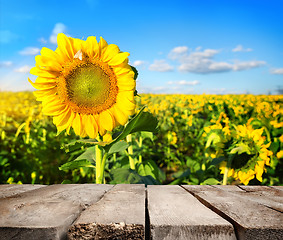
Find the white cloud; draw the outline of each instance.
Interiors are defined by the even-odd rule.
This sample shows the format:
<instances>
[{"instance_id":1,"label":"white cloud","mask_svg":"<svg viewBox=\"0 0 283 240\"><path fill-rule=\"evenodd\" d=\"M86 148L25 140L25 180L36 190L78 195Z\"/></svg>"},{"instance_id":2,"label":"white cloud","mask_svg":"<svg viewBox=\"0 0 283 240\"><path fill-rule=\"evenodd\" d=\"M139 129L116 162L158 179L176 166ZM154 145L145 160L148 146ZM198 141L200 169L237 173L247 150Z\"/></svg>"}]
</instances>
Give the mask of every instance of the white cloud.
<instances>
[{"instance_id":1,"label":"white cloud","mask_svg":"<svg viewBox=\"0 0 283 240\"><path fill-rule=\"evenodd\" d=\"M14 72L23 73L29 73L31 68L32 68L32 66L26 65L23 66L15 69L14 68Z\"/></svg>"},{"instance_id":2,"label":"white cloud","mask_svg":"<svg viewBox=\"0 0 283 240\"><path fill-rule=\"evenodd\" d=\"M253 68L259 67L264 65L267 63L263 61L249 61L247 62L239 62L234 64L233 66L233 70L236 71L247 70Z\"/></svg>"},{"instance_id":3,"label":"white cloud","mask_svg":"<svg viewBox=\"0 0 283 240\"><path fill-rule=\"evenodd\" d=\"M185 86L183 85L194 86L200 84L200 82L196 80L192 81L188 81L182 80L180 81L169 81L168 84L171 85L178 85Z\"/></svg>"},{"instance_id":4,"label":"white cloud","mask_svg":"<svg viewBox=\"0 0 283 240\"><path fill-rule=\"evenodd\" d=\"M21 52L20 50L19 54L24 55L37 55L40 51L40 49L35 47L28 47L24 48Z\"/></svg>"},{"instance_id":5,"label":"white cloud","mask_svg":"<svg viewBox=\"0 0 283 240\"><path fill-rule=\"evenodd\" d=\"M277 69L272 69L271 72L270 70L271 74L276 74L280 75L283 74L283 68L279 68Z\"/></svg>"},{"instance_id":6,"label":"white cloud","mask_svg":"<svg viewBox=\"0 0 283 240\"><path fill-rule=\"evenodd\" d=\"M0 68L1 68L4 67L2 68L9 67L13 64L12 61L4 61L0 62Z\"/></svg>"},{"instance_id":7,"label":"white cloud","mask_svg":"<svg viewBox=\"0 0 283 240\"><path fill-rule=\"evenodd\" d=\"M168 56L170 59L175 60L187 54L188 50L189 50L187 46L180 46L173 48L168 55Z\"/></svg>"},{"instance_id":8,"label":"white cloud","mask_svg":"<svg viewBox=\"0 0 283 240\"><path fill-rule=\"evenodd\" d=\"M169 56L172 60L172 52L175 52L174 58L180 62L180 64L178 68L180 71L187 72L203 74L216 73L232 71L239 71L259 67L266 63L263 61L255 61L239 62L241 61L231 63L222 61L218 62L213 59L216 55L220 53L220 51L215 49L205 49L201 51L187 52L181 51L180 50L181 54L174 50L175 48L170 52ZM197 49L199 50L202 48L198 47Z\"/></svg>"},{"instance_id":9,"label":"white cloud","mask_svg":"<svg viewBox=\"0 0 283 240\"><path fill-rule=\"evenodd\" d=\"M154 63L149 66L149 70L151 71L166 72L173 71L174 68L170 65L164 60L155 60Z\"/></svg>"},{"instance_id":10,"label":"white cloud","mask_svg":"<svg viewBox=\"0 0 283 240\"><path fill-rule=\"evenodd\" d=\"M251 50L253 49L249 48L244 49L242 45L238 45L233 49L231 50L234 52L248 52L253 51Z\"/></svg>"},{"instance_id":11,"label":"white cloud","mask_svg":"<svg viewBox=\"0 0 283 240\"><path fill-rule=\"evenodd\" d=\"M132 65L136 67L139 66L146 64L144 63L146 62L141 60L137 60L135 61L134 61Z\"/></svg>"},{"instance_id":12,"label":"white cloud","mask_svg":"<svg viewBox=\"0 0 283 240\"><path fill-rule=\"evenodd\" d=\"M66 26L62 23L56 23L54 27L51 35L49 39L51 43L56 44L57 44L57 35L60 33L65 33L66 29Z\"/></svg>"}]
</instances>

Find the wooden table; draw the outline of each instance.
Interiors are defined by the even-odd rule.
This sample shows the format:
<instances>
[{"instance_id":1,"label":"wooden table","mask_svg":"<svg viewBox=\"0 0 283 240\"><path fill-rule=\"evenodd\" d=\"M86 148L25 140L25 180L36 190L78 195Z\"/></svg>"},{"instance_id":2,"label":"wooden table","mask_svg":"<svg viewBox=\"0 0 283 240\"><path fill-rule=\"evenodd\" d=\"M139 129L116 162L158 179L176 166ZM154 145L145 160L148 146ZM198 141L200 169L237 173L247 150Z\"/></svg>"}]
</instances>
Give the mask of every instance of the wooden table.
<instances>
[{"instance_id":1,"label":"wooden table","mask_svg":"<svg viewBox=\"0 0 283 240\"><path fill-rule=\"evenodd\" d=\"M73 184L68 185L0 185L0 239L26 239L30 240L37 239L159 239L262 239L283 239L283 187L243 186L197 186L187 185L181 186L165 185L153 185L145 187L144 185L107 185L85 184Z\"/></svg>"}]
</instances>

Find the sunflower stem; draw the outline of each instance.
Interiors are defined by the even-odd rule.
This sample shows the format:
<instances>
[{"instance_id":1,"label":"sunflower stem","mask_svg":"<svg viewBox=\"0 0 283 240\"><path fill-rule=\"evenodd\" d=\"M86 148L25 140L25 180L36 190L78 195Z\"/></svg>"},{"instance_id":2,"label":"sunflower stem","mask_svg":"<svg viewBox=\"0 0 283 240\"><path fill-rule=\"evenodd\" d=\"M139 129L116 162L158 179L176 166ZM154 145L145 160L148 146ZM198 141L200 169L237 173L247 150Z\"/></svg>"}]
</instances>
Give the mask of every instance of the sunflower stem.
<instances>
[{"instance_id":1,"label":"sunflower stem","mask_svg":"<svg viewBox=\"0 0 283 240\"><path fill-rule=\"evenodd\" d=\"M103 155L102 150L99 146L98 143L95 147L96 161L96 182L97 184L101 184L102 183L100 173L101 175L101 171L102 155Z\"/></svg>"},{"instance_id":2,"label":"sunflower stem","mask_svg":"<svg viewBox=\"0 0 283 240\"><path fill-rule=\"evenodd\" d=\"M130 134L128 135L127 135L126 139L129 145L128 150L128 154L130 166L131 169L135 170L135 162L132 156L133 156L133 152L132 139L132 135Z\"/></svg>"},{"instance_id":3,"label":"sunflower stem","mask_svg":"<svg viewBox=\"0 0 283 240\"><path fill-rule=\"evenodd\" d=\"M139 140L138 144L141 151L142 147L143 140L142 136L139 136ZM142 163L142 155L140 150L139 159L139 163Z\"/></svg>"},{"instance_id":4,"label":"sunflower stem","mask_svg":"<svg viewBox=\"0 0 283 240\"><path fill-rule=\"evenodd\" d=\"M228 176L229 170L231 166L231 164L232 160L229 156L228 159L225 169L223 178L223 182L222 185L227 185Z\"/></svg>"},{"instance_id":5,"label":"sunflower stem","mask_svg":"<svg viewBox=\"0 0 283 240\"><path fill-rule=\"evenodd\" d=\"M105 183L104 173L106 161L108 157L108 153L106 151L105 154L104 154L102 159L101 166L100 178L99 180L101 184L102 182Z\"/></svg>"}]
</instances>

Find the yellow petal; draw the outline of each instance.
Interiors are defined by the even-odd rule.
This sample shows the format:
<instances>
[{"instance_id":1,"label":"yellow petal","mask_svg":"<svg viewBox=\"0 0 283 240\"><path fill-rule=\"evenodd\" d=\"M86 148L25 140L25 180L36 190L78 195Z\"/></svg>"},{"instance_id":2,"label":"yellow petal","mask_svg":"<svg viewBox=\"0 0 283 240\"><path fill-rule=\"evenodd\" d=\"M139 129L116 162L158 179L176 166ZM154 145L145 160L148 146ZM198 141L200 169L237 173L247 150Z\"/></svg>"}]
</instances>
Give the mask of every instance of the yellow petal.
<instances>
[{"instance_id":1,"label":"yellow petal","mask_svg":"<svg viewBox=\"0 0 283 240\"><path fill-rule=\"evenodd\" d=\"M123 106L123 109L128 110L134 110L136 106L134 98L133 93L132 91L125 91L123 92L119 92L117 96L117 105L122 106Z\"/></svg>"},{"instance_id":2,"label":"yellow petal","mask_svg":"<svg viewBox=\"0 0 283 240\"><path fill-rule=\"evenodd\" d=\"M112 131L114 127L114 120L112 114L108 111L107 110L102 112L99 115L99 125L101 126L108 131Z\"/></svg>"},{"instance_id":3,"label":"yellow petal","mask_svg":"<svg viewBox=\"0 0 283 240\"><path fill-rule=\"evenodd\" d=\"M91 115L86 115L86 117L85 130L87 134L90 138L94 138L93 139L97 137L98 132L98 128L95 118Z\"/></svg>"},{"instance_id":4,"label":"yellow petal","mask_svg":"<svg viewBox=\"0 0 283 240\"><path fill-rule=\"evenodd\" d=\"M56 78L59 74L59 72L55 71L46 70L40 69L37 67L33 67L30 71L31 74L34 75L46 78Z\"/></svg>"},{"instance_id":5,"label":"yellow petal","mask_svg":"<svg viewBox=\"0 0 283 240\"><path fill-rule=\"evenodd\" d=\"M73 48L69 39L65 34L61 33L60 32L57 36L58 49L57 47L56 52L58 51L62 56L64 59L65 60L72 60L74 56L75 52L74 54Z\"/></svg>"},{"instance_id":6,"label":"yellow petal","mask_svg":"<svg viewBox=\"0 0 283 240\"><path fill-rule=\"evenodd\" d=\"M101 59L103 62L107 62L116 56L119 52L120 51L117 45L113 44L109 44L106 48L105 46L105 50L102 56L101 55Z\"/></svg>"},{"instance_id":7,"label":"yellow petal","mask_svg":"<svg viewBox=\"0 0 283 240\"><path fill-rule=\"evenodd\" d=\"M73 49L74 54L78 52L80 50L84 48L85 41L82 41L84 40L69 37L69 40Z\"/></svg>"},{"instance_id":8,"label":"yellow petal","mask_svg":"<svg viewBox=\"0 0 283 240\"><path fill-rule=\"evenodd\" d=\"M77 135L81 136L83 125L82 127L81 115L77 113L75 113L75 116L72 123L72 126L74 130Z\"/></svg>"},{"instance_id":9,"label":"yellow petal","mask_svg":"<svg viewBox=\"0 0 283 240\"><path fill-rule=\"evenodd\" d=\"M56 87L56 83L52 82L42 83L33 83L28 77L28 80L34 88L42 90L50 89Z\"/></svg>"},{"instance_id":10,"label":"yellow petal","mask_svg":"<svg viewBox=\"0 0 283 240\"><path fill-rule=\"evenodd\" d=\"M99 49L99 57L101 57L102 56L105 49L104 48L108 45L106 41L101 37L100 36Z\"/></svg>"},{"instance_id":11,"label":"yellow petal","mask_svg":"<svg viewBox=\"0 0 283 240\"><path fill-rule=\"evenodd\" d=\"M89 37L88 37L86 41L84 53L85 51L89 57L92 58L99 57L99 47L98 43L96 39L96 37L93 36Z\"/></svg>"},{"instance_id":12,"label":"yellow petal","mask_svg":"<svg viewBox=\"0 0 283 240\"><path fill-rule=\"evenodd\" d=\"M125 125L127 123L128 119L129 116L124 113L122 108L121 110L117 105L117 104L115 105L109 110L112 111L116 121L121 125Z\"/></svg>"},{"instance_id":13,"label":"yellow petal","mask_svg":"<svg viewBox=\"0 0 283 240\"><path fill-rule=\"evenodd\" d=\"M136 86L136 82L133 78L125 77L123 78L119 78L117 82L117 84L120 92L121 91L134 91Z\"/></svg>"},{"instance_id":14,"label":"yellow petal","mask_svg":"<svg viewBox=\"0 0 283 240\"><path fill-rule=\"evenodd\" d=\"M42 101L48 96L53 96L57 93L57 89L55 88L51 89L44 90L34 91L33 93L36 98L37 101Z\"/></svg>"},{"instance_id":15,"label":"yellow petal","mask_svg":"<svg viewBox=\"0 0 283 240\"><path fill-rule=\"evenodd\" d=\"M134 73L129 65L126 65L122 67L115 66L117 67L113 68L113 70L116 76L122 76L130 74L132 78L133 76L134 78Z\"/></svg>"},{"instance_id":16,"label":"yellow petal","mask_svg":"<svg viewBox=\"0 0 283 240\"><path fill-rule=\"evenodd\" d=\"M37 77L35 82L38 83L56 83L57 81L57 79L55 78L51 78Z\"/></svg>"},{"instance_id":17,"label":"yellow petal","mask_svg":"<svg viewBox=\"0 0 283 240\"><path fill-rule=\"evenodd\" d=\"M55 61L57 62L61 65L64 64L64 59L56 52L52 51L52 50L45 47L43 47L40 53L41 53L41 56L49 58L54 60L55 63Z\"/></svg>"},{"instance_id":18,"label":"yellow petal","mask_svg":"<svg viewBox=\"0 0 283 240\"><path fill-rule=\"evenodd\" d=\"M53 60L55 59L47 57L44 56L38 55L35 57L36 65L37 67L48 70L53 71L61 71L62 69L62 65L58 62Z\"/></svg>"},{"instance_id":19,"label":"yellow petal","mask_svg":"<svg viewBox=\"0 0 283 240\"><path fill-rule=\"evenodd\" d=\"M122 52L124 53L120 53L113 57L108 63L110 66L115 66L120 64L126 60L124 59L127 59L130 54L126 52Z\"/></svg>"},{"instance_id":20,"label":"yellow petal","mask_svg":"<svg viewBox=\"0 0 283 240\"><path fill-rule=\"evenodd\" d=\"M75 115L71 109L67 108L66 110L59 115L53 117L53 122L57 127L58 131L60 132L64 130L70 126Z\"/></svg>"},{"instance_id":21,"label":"yellow petal","mask_svg":"<svg viewBox=\"0 0 283 240\"><path fill-rule=\"evenodd\" d=\"M52 116L54 116L59 114L67 107L63 104L59 104L55 102L51 102L43 104L42 112L47 115Z\"/></svg>"}]
</instances>

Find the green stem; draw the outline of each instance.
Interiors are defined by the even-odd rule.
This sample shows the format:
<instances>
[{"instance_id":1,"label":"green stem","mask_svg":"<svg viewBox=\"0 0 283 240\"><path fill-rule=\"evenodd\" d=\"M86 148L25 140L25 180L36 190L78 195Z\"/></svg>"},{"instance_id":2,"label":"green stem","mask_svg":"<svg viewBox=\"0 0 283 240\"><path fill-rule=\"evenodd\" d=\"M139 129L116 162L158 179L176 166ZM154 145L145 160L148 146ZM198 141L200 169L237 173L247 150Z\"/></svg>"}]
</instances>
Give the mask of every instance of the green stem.
<instances>
[{"instance_id":1,"label":"green stem","mask_svg":"<svg viewBox=\"0 0 283 240\"><path fill-rule=\"evenodd\" d=\"M101 182L105 183L104 174L105 167L106 161L108 157L108 153L106 151L102 159L100 173L99 183L103 183Z\"/></svg>"},{"instance_id":2,"label":"green stem","mask_svg":"<svg viewBox=\"0 0 283 240\"><path fill-rule=\"evenodd\" d=\"M138 144L140 149L142 148L142 145L143 139L141 135L139 138L139 140ZM139 158L139 163L142 163L142 155L140 151Z\"/></svg>"},{"instance_id":3,"label":"green stem","mask_svg":"<svg viewBox=\"0 0 283 240\"><path fill-rule=\"evenodd\" d=\"M132 139L132 135L130 134L128 135L127 135L126 139L129 145L128 150L129 158L130 168L134 170L135 170L135 162L132 156L133 156L133 152Z\"/></svg>"},{"instance_id":4,"label":"green stem","mask_svg":"<svg viewBox=\"0 0 283 240\"><path fill-rule=\"evenodd\" d=\"M102 183L101 172L102 158L103 154L102 149L98 146L100 145L95 145L96 162L96 182L97 184L101 184Z\"/></svg>"},{"instance_id":5,"label":"green stem","mask_svg":"<svg viewBox=\"0 0 283 240\"><path fill-rule=\"evenodd\" d=\"M227 185L228 176L229 170L230 169L232 160L231 157L228 157L227 165L226 165L223 178L223 182L222 185Z\"/></svg>"}]
</instances>

